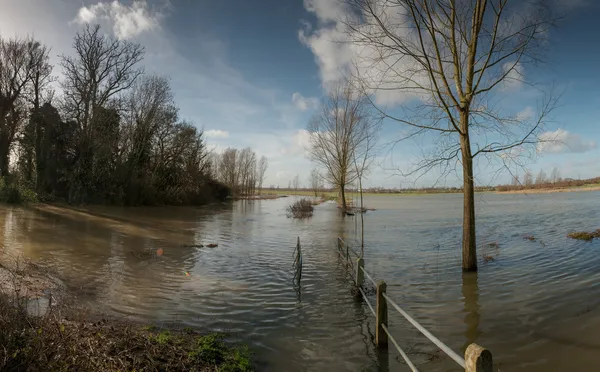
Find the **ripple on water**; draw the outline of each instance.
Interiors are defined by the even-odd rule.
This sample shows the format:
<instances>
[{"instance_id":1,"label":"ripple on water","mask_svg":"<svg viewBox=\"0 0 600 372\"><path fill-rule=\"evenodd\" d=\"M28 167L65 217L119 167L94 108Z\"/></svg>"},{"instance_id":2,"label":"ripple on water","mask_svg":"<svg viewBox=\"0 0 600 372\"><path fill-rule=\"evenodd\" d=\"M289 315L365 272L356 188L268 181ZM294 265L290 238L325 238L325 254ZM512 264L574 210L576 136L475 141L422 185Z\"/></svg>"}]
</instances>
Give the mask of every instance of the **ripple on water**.
<instances>
[{"instance_id":1,"label":"ripple on water","mask_svg":"<svg viewBox=\"0 0 600 372\"><path fill-rule=\"evenodd\" d=\"M232 333L232 337L253 344L264 370L308 371L377 369L404 370L392 351L389 357L378 356L373 346L374 320L367 307L350 296L351 282L334 248L338 235L350 242L358 240L356 219L340 217L334 204L319 205L312 220L298 221L286 218L284 209L294 198L248 203L241 201L220 209L102 209L102 218L68 217L22 209L0 209L5 245L37 258L52 257L70 285L81 290L87 299L102 310L147 322L172 322ZM598 192L573 195L477 195L477 210L480 271L474 275L461 273L461 195L429 195L421 197L366 197L366 204L379 210L365 214L365 268L376 280L385 279L390 297L457 352L474 341L489 347L505 370L561 371L553 346L560 340L564 345L574 345L573 320L588 314L590 324L597 318L590 316L600 305L600 242L578 242L565 237L568 230L593 228L600 215ZM391 332L423 370L453 370L457 367L421 336L398 314L391 310L389 318ZM304 261L301 286L293 284L292 255L298 235L301 239ZM216 248L195 248L191 245L218 243ZM568 346L575 359L582 348ZM484 252L495 259L485 263L481 256ZM163 256L145 254L162 248ZM525 235L534 235L535 241L524 240ZM496 241L497 250L487 245Z\"/></svg>"}]
</instances>

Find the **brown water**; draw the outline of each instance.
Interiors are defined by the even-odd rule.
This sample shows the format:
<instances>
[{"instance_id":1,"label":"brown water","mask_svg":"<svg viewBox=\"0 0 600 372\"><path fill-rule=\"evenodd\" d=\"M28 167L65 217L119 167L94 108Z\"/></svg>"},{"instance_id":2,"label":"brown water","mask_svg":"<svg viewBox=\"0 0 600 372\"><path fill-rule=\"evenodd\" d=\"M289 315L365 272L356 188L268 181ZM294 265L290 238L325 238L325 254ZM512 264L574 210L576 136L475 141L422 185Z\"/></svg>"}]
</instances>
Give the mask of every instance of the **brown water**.
<instances>
[{"instance_id":1,"label":"brown water","mask_svg":"<svg viewBox=\"0 0 600 372\"><path fill-rule=\"evenodd\" d=\"M0 233L5 250L38 259L51 259L68 285L77 288L89 305L100 311L144 322L172 323L228 332L236 339L252 344L262 369L270 371L404 371L408 368L396 360L397 354L391 347L388 353L377 352L372 343L375 322L367 307L350 296L351 282L337 256L334 243L338 235L350 241L357 237L354 218L340 218L333 203L317 206L313 219L298 221L286 218L284 209L293 199L241 202L203 208L91 208L84 213L52 207L33 209L0 207ZM463 275L460 269L461 195L441 195L366 198L366 205L378 209L365 215L366 234L365 267L376 279L386 279L390 296L439 338L459 353L472 341L490 348L500 371L539 371L596 370L600 356L600 241L582 242L566 239L567 231L599 228L600 192L534 195L481 194L477 196L478 244L497 242L500 247L479 249L496 259L487 263L481 258L479 274ZM457 371L461 369L413 329L397 314L390 311L390 330L423 371ZM303 244L304 266L301 287L293 285L292 254L297 235ZM218 242L218 248L194 248L189 245ZM151 254L160 248L165 252L161 257ZM537 241L525 240L523 235L534 235Z\"/></svg>"}]
</instances>

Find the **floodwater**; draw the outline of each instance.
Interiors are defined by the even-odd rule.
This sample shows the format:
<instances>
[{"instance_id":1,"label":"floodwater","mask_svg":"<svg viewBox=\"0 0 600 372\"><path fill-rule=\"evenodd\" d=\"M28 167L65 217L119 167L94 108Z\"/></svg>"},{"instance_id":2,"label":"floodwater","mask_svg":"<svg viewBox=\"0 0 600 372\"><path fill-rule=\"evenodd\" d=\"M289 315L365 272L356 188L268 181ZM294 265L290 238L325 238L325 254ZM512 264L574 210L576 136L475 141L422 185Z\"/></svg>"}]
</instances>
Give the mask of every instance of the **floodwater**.
<instances>
[{"instance_id":1,"label":"floodwater","mask_svg":"<svg viewBox=\"0 0 600 372\"><path fill-rule=\"evenodd\" d=\"M67 285L77 289L82 301L98 311L143 322L183 325L228 332L234 339L251 344L263 371L408 371L391 345L387 353L373 347L374 319L367 306L351 297L352 282L336 253L335 242L338 235L354 242L360 225L353 217L340 217L334 204L326 203L316 207L313 218L300 221L286 218L285 208L294 198L252 201L199 208L132 208L96 207L81 211L45 206L33 209L0 207L0 237L5 251L52 262ZM499 371L532 371L597 370L600 349L600 241L580 242L565 237L571 230L593 230L600 227L600 191L533 195L476 194L480 271L476 274L462 274L460 264L462 195L378 196L366 198L366 206L377 209L365 215L365 269L377 280L386 280L389 295L420 323L460 354L473 341L490 349ZM421 371L460 371L459 367L390 309L390 330ZM300 287L293 284L292 255L298 235L302 243L304 267ZM198 248L193 245L219 243L217 248ZM527 234L537 238L533 242L524 238Z\"/></svg>"}]
</instances>

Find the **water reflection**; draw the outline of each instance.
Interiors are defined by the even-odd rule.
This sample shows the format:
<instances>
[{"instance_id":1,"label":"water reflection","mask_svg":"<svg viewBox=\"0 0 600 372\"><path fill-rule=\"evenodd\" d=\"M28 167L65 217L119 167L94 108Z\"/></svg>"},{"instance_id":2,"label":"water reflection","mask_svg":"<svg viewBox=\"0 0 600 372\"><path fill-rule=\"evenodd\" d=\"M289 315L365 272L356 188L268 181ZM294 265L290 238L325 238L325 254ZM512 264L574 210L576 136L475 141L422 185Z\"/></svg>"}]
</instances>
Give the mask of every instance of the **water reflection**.
<instances>
[{"instance_id":1,"label":"water reflection","mask_svg":"<svg viewBox=\"0 0 600 372\"><path fill-rule=\"evenodd\" d=\"M470 344L476 342L481 333L479 328L480 322L479 288L478 281L478 273L467 272L463 272L462 277L462 291L464 307L465 339L465 343L463 344L462 349L463 353Z\"/></svg>"},{"instance_id":2,"label":"water reflection","mask_svg":"<svg viewBox=\"0 0 600 372\"><path fill-rule=\"evenodd\" d=\"M4 249L36 258L52 260L69 287L79 289L95 309L148 322L177 322L206 329L230 331L233 337L252 344L265 370L280 371L367 370L406 370L396 359L396 352L378 352L373 345L374 320L366 306L350 296L351 282L334 249L337 236L354 242L358 222L341 216L333 203L318 205L312 218L300 221L287 218L285 208L292 199L240 202L204 208L119 208L97 207L80 210L41 206L34 209L0 207L0 227ZM600 241L580 242L566 239L564 232L573 229L595 229L600 216L600 193L573 195L512 196L485 194L485 203L478 204L479 241L499 241L500 253L495 261L481 264L479 274L460 273L460 195L366 198L366 206L378 209L365 215L365 267L374 278L387 280L389 294L412 316L457 352L474 341L491 349L495 359L511 370L559 371L553 339L574 340L583 325L600 324L600 315L593 311L600 297ZM457 365L446 359L428 360L438 349L406 324L399 314L390 314L391 332L401 345L410 350L422 370L453 370ZM304 262L301 286L293 285L292 254L298 235L303 246ZM569 353L575 357L583 355L586 343L569 343ZM544 246L521 238L526 234L542 238ZM198 248L206 243L219 243L217 248ZM165 252L161 257L154 254L158 248ZM578 328L572 324L585 318ZM535 358L530 351L534 344L536 349Z\"/></svg>"}]
</instances>

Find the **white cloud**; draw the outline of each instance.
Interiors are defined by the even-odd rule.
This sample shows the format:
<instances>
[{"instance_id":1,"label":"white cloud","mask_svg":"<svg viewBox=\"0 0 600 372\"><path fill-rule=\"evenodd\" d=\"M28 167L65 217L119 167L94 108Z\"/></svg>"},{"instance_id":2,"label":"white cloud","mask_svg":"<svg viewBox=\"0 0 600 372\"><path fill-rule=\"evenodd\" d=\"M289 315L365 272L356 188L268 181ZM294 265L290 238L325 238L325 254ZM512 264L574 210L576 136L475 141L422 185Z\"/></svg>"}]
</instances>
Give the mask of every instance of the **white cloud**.
<instances>
[{"instance_id":1,"label":"white cloud","mask_svg":"<svg viewBox=\"0 0 600 372\"><path fill-rule=\"evenodd\" d=\"M312 109L317 107L319 102L317 98L311 97L305 97L301 94L297 92L295 92L292 96L292 101L294 105L298 110L305 111Z\"/></svg>"},{"instance_id":2,"label":"white cloud","mask_svg":"<svg viewBox=\"0 0 600 372\"><path fill-rule=\"evenodd\" d=\"M515 115L516 120L521 121L527 121L533 118L535 114L534 110L531 106L527 106L526 108L519 112Z\"/></svg>"},{"instance_id":3,"label":"white cloud","mask_svg":"<svg viewBox=\"0 0 600 372\"><path fill-rule=\"evenodd\" d=\"M554 154L565 153L581 153L596 149L596 142L591 140L584 140L581 136L574 134L562 129L557 129L556 131L550 132L545 132L540 135L540 142L537 147L538 153Z\"/></svg>"},{"instance_id":4,"label":"white cloud","mask_svg":"<svg viewBox=\"0 0 600 372\"><path fill-rule=\"evenodd\" d=\"M504 79L501 84L501 89L504 91L511 91L519 89L523 87L525 78L524 77L524 69L523 65L517 62L505 62L502 67L502 73L506 75Z\"/></svg>"},{"instance_id":5,"label":"white cloud","mask_svg":"<svg viewBox=\"0 0 600 372\"><path fill-rule=\"evenodd\" d=\"M310 132L304 129L300 129L295 132L291 137L291 142L281 147L281 153L285 155L305 155L311 143L311 136Z\"/></svg>"},{"instance_id":6,"label":"white cloud","mask_svg":"<svg viewBox=\"0 0 600 372\"><path fill-rule=\"evenodd\" d=\"M206 138L227 138L229 137L229 133L230 132L221 130L215 129L210 129L212 130L205 131L204 134Z\"/></svg>"},{"instance_id":7,"label":"white cloud","mask_svg":"<svg viewBox=\"0 0 600 372\"><path fill-rule=\"evenodd\" d=\"M144 0L140 0L134 1L132 5L125 5L115 0L111 2L100 2L96 4L88 6L82 6L78 12L74 22L81 24L103 21L108 23L117 38L122 39L130 39L143 33L160 27L159 21L161 17L161 13L149 8L148 3Z\"/></svg>"},{"instance_id":8,"label":"white cloud","mask_svg":"<svg viewBox=\"0 0 600 372\"><path fill-rule=\"evenodd\" d=\"M346 20L355 18L356 14L336 0L308 0L304 2L305 10L314 13L319 21L318 28L305 27L299 31L299 41L311 49L319 68L322 83L325 89L330 89L340 81L353 75L358 75L368 91L374 94L375 102L382 105L396 105L413 99L428 100L428 95L423 90L414 87L427 87L431 85L428 75L414 59L403 57L398 53L389 53L395 48L393 39L383 35L373 26L376 22L367 15L362 13L365 22L358 26L356 31L348 30ZM401 6L395 6L385 0L376 0L373 4L379 13L385 13L384 21L387 28L400 37L417 41L409 28L402 25L409 21ZM381 47L353 41L363 38L365 34L377 39Z\"/></svg>"}]
</instances>

